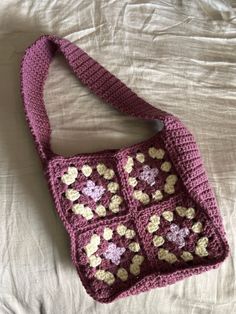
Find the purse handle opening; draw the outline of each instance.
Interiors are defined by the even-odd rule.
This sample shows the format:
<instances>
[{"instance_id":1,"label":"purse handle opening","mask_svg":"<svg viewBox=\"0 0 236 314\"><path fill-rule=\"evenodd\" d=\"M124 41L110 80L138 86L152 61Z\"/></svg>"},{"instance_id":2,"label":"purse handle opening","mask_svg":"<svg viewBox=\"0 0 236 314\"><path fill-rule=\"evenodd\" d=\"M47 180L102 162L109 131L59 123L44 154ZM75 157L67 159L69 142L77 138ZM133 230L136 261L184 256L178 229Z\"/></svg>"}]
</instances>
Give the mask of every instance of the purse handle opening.
<instances>
[{"instance_id":1,"label":"purse handle opening","mask_svg":"<svg viewBox=\"0 0 236 314\"><path fill-rule=\"evenodd\" d=\"M51 130L49 120L44 103L43 94L44 84L47 77L50 63L56 52L61 52L78 79L100 98L122 112L131 116L144 119L158 119L164 122L166 117L171 114L154 107L140 97L117 78L92 58L85 52L74 44L67 40L55 36L47 35L43 35L26 50L21 63L21 92L23 100L26 117L38 151L43 162L46 162L54 155L51 149L50 140Z\"/></svg>"}]
</instances>

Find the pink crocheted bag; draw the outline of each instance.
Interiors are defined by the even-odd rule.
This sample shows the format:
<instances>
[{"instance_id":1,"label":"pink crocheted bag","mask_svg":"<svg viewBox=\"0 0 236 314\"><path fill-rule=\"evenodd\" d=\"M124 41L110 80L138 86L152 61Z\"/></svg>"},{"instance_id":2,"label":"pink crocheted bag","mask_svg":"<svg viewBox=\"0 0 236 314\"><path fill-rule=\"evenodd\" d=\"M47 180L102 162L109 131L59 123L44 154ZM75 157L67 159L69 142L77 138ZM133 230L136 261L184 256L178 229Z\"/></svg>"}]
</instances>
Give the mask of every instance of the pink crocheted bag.
<instances>
[{"instance_id":1,"label":"pink crocheted bag","mask_svg":"<svg viewBox=\"0 0 236 314\"><path fill-rule=\"evenodd\" d=\"M186 128L179 119L168 113L154 107L135 94L123 83L80 49L67 40L52 36L43 36L27 49L22 62L21 75L21 89L27 121L31 130L58 213L70 237L72 258L82 282L89 295L101 302L110 302L115 299L170 284L189 276L217 267L228 255L228 246L220 214L201 159L198 148L193 136ZM164 126L162 130L148 140L126 148L115 150L108 150L90 154L81 154L67 158L53 153L50 147L50 126L43 99L43 89L50 63L56 51L61 52L78 78L102 99L124 113L138 118L162 120Z\"/></svg>"}]
</instances>

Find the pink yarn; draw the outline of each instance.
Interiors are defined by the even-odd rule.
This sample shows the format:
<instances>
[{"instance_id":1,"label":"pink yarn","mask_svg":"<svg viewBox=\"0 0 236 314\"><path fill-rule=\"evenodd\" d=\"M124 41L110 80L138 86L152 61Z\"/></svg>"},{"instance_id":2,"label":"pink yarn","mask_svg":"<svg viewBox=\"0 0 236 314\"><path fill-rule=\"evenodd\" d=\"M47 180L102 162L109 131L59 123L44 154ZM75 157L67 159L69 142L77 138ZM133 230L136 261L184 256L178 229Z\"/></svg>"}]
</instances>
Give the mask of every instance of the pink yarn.
<instances>
[{"instance_id":1,"label":"pink yarn","mask_svg":"<svg viewBox=\"0 0 236 314\"><path fill-rule=\"evenodd\" d=\"M179 119L168 113L154 107L131 91L128 87L83 51L67 40L52 36L42 36L26 50L21 66L21 90L27 122L32 133L55 204L58 213L70 237L72 259L87 293L100 302L110 302L116 299L174 283L179 280L217 267L227 256L229 251L221 216L201 158L195 139ZM48 73L50 63L57 50L62 53L78 79L103 100L125 114L144 119L161 120L165 127L150 139L127 148L115 150L108 150L91 154L81 154L68 158L54 154L50 145L51 130L43 99L43 89ZM150 147L162 149L165 153L163 160L172 164L170 175L161 169L162 161L148 154ZM178 214L176 210L178 206L195 209L194 217ZM103 176L99 174L96 167L101 163L115 172L113 177L110 172ZM84 165L88 165L93 169L89 178L83 177L81 170ZM144 165L135 159L140 151L145 158ZM131 159L129 173L123 169L129 157ZM60 179L65 175L65 180Z\"/></svg>"},{"instance_id":2,"label":"pink yarn","mask_svg":"<svg viewBox=\"0 0 236 314\"><path fill-rule=\"evenodd\" d=\"M101 199L102 196L105 191L105 188L101 186L96 186L94 182L88 179L86 187L83 188L82 191L85 195L90 196L95 202Z\"/></svg>"},{"instance_id":3,"label":"pink yarn","mask_svg":"<svg viewBox=\"0 0 236 314\"><path fill-rule=\"evenodd\" d=\"M170 232L167 233L166 237L168 240L177 244L179 248L181 248L185 246L185 242L184 238L190 234L189 229L185 227L185 228L180 229L178 225L174 224L171 224L170 228Z\"/></svg>"},{"instance_id":4,"label":"pink yarn","mask_svg":"<svg viewBox=\"0 0 236 314\"><path fill-rule=\"evenodd\" d=\"M155 183L155 178L159 172L157 168L151 169L148 165L144 165L146 166L143 166L142 171L139 176L140 179L146 181L149 185L153 186Z\"/></svg>"},{"instance_id":5,"label":"pink yarn","mask_svg":"<svg viewBox=\"0 0 236 314\"><path fill-rule=\"evenodd\" d=\"M117 247L114 243L110 243L107 249L104 254L104 255L106 259L110 259L114 264L119 265L121 257L121 255L125 252L125 248L121 248Z\"/></svg>"}]
</instances>

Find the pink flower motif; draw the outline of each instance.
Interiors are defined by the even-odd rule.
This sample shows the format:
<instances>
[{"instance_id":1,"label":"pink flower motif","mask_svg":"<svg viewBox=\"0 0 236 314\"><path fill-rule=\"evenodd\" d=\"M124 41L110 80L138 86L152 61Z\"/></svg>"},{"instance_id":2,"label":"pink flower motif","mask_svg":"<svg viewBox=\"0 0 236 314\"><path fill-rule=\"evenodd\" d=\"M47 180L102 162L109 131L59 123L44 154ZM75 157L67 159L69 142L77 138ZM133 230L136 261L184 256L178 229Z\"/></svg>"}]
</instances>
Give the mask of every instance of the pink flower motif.
<instances>
[{"instance_id":1,"label":"pink flower motif","mask_svg":"<svg viewBox=\"0 0 236 314\"><path fill-rule=\"evenodd\" d=\"M159 172L157 168L150 168L150 166L146 165L144 167L143 165L142 171L139 176L140 179L146 181L149 185L153 186L155 183L155 178Z\"/></svg>"},{"instance_id":2,"label":"pink flower motif","mask_svg":"<svg viewBox=\"0 0 236 314\"><path fill-rule=\"evenodd\" d=\"M96 202L101 198L105 190L105 188L101 186L96 186L94 182L88 179L86 187L83 188L82 191L84 194L90 197Z\"/></svg>"},{"instance_id":3,"label":"pink flower motif","mask_svg":"<svg viewBox=\"0 0 236 314\"><path fill-rule=\"evenodd\" d=\"M115 265L118 265L120 263L121 255L125 252L125 248L121 248L116 246L114 243L110 243L104 255L106 259L110 259Z\"/></svg>"},{"instance_id":4,"label":"pink flower motif","mask_svg":"<svg viewBox=\"0 0 236 314\"><path fill-rule=\"evenodd\" d=\"M168 232L166 237L167 237L168 240L177 244L179 249L185 246L185 242L184 238L190 234L189 229L187 227L180 229L178 225L174 224L171 224L170 228L170 232Z\"/></svg>"}]
</instances>

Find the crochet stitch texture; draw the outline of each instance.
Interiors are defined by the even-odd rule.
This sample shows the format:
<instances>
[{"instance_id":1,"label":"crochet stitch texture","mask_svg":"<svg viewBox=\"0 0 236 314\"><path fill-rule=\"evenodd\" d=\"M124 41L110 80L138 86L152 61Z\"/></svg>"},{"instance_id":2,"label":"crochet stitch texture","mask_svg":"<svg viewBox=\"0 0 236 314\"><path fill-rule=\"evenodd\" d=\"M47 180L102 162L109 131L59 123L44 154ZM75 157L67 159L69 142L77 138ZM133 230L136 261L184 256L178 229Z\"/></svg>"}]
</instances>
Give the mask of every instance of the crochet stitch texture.
<instances>
[{"instance_id":1,"label":"crochet stitch texture","mask_svg":"<svg viewBox=\"0 0 236 314\"><path fill-rule=\"evenodd\" d=\"M123 83L79 48L67 40L52 36L43 36L26 50L21 67L21 89L26 117L43 165L44 172L59 215L70 237L72 261L88 294L100 302L110 302L118 298L174 283L179 280L217 267L226 258L229 250L220 214L215 197L209 183L195 139L179 119L168 113L154 107L134 93ZM77 77L99 97L125 114L144 119L157 119L163 122L164 128L148 140L122 149L108 150L90 154L81 154L71 157L65 157L54 154L50 146L50 138L51 130L43 98L43 89L50 63L57 50L62 53Z\"/></svg>"}]
</instances>

